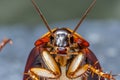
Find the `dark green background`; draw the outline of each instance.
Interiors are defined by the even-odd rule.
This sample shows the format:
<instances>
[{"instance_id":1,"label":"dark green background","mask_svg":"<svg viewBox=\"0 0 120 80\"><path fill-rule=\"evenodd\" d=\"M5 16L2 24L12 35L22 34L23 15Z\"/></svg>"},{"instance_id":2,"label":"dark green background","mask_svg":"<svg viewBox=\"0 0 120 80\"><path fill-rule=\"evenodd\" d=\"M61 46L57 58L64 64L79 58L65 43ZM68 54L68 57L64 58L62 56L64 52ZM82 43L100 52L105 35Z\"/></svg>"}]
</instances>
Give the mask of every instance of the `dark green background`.
<instances>
[{"instance_id":1,"label":"dark green background","mask_svg":"<svg viewBox=\"0 0 120 80\"><path fill-rule=\"evenodd\" d=\"M62 21L72 19L79 19L84 11L87 9L92 0L36 0L37 3L41 9L43 13L47 19L49 23L51 22L58 21ZM37 24L41 22L39 17L33 6L31 2L31 0L0 0L0 24L15 24L19 23L26 24ZM88 19L104 19L108 20L115 19L119 20L120 18L120 0L97 0L95 7L92 10L87 18Z\"/></svg>"}]
</instances>

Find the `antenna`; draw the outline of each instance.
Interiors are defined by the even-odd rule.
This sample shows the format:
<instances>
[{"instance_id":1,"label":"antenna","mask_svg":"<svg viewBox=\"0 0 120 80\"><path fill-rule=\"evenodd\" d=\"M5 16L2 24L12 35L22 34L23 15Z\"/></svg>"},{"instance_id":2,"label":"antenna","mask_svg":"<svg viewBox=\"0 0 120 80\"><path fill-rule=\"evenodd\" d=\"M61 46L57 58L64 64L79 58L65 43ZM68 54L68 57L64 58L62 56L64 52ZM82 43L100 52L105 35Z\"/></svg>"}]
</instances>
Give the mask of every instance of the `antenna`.
<instances>
[{"instance_id":1,"label":"antenna","mask_svg":"<svg viewBox=\"0 0 120 80\"><path fill-rule=\"evenodd\" d=\"M51 30L49 25L48 25L47 21L43 15L41 11L37 5L34 0L32 0L32 2L36 10L42 19L45 25L51 34L53 35L53 32Z\"/></svg>"},{"instance_id":2,"label":"antenna","mask_svg":"<svg viewBox=\"0 0 120 80\"><path fill-rule=\"evenodd\" d=\"M71 35L72 36L80 26L83 21L86 17L87 15L91 10L95 4L96 0L94 0L85 12L77 25L73 31Z\"/></svg>"}]
</instances>

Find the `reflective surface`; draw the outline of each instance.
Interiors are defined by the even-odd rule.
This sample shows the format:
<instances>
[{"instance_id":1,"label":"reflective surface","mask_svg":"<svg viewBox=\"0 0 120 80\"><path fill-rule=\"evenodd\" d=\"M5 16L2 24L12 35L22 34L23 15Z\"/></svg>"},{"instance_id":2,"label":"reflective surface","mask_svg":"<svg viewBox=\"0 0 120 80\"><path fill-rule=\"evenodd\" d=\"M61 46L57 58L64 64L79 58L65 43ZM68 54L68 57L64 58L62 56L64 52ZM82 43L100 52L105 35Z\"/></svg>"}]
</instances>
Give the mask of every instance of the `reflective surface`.
<instances>
[{"instance_id":1,"label":"reflective surface","mask_svg":"<svg viewBox=\"0 0 120 80\"><path fill-rule=\"evenodd\" d=\"M68 39L68 33L64 30L57 30L55 33L55 40L56 38L55 42L56 46L61 47L65 47L69 44Z\"/></svg>"}]
</instances>

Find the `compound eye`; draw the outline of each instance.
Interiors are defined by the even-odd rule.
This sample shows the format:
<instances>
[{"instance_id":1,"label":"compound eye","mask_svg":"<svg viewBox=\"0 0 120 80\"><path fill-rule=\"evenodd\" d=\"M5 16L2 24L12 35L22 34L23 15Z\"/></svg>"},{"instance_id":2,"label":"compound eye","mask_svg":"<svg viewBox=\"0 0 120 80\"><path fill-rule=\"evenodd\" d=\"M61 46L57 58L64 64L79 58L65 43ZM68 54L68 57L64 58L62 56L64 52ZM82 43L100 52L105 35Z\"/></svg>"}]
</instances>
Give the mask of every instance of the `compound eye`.
<instances>
[{"instance_id":1,"label":"compound eye","mask_svg":"<svg viewBox=\"0 0 120 80\"><path fill-rule=\"evenodd\" d=\"M52 44L54 41L54 37L52 36L50 36L50 43Z\"/></svg>"},{"instance_id":2,"label":"compound eye","mask_svg":"<svg viewBox=\"0 0 120 80\"><path fill-rule=\"evenodd\" d=\"M74 39L72 35L70 38L70 42L71 44L74 43Z\"/></svg>"}]
</instances>

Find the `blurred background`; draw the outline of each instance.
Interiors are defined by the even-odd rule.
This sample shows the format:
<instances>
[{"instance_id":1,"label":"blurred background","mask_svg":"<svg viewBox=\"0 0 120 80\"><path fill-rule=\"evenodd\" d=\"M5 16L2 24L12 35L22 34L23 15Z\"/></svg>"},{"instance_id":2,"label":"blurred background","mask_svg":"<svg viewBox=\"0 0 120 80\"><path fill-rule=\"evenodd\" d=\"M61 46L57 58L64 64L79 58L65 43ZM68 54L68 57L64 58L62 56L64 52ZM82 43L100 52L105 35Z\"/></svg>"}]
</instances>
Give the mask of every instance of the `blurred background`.
<instances>
[{"instance_id":1,"label":"blurred background","mask_svg":"<svg viewBox=\"0 0 120 80\"><path fill-rule=\"evenodd\" d=\"M13 41L13 45L9 45L9 43L0 53L0 79L5 80L22 80L23 73L27 58L29 54L29 53L34 46L34 43L37 39L48 31L45 26L42 22L41 18L38 15L31 2L31 0L0 0L0 40L1 42L3 38L7 37L12 39ZM120 68L119 70L120 62L120 57L119 59L120 53L120 36L119 38L120 32L120 0L97 0L96 4L95 6L81 25L81 26L77 31L77 33L81 34L90 44L90 48L95 54L100 62L104 72L108 72L108 74L111 70L113 74L117 74L120 73ZM36 0L37 3L42 11L48 22L51 27L51 28L60 27L67 27L73 29L77 24L82 15L89 6L92 1L93 0L73 0L75 1L69 0ZM116 77L117 80L120 80L120 77Z\"/></svg>"}]
</instances>

